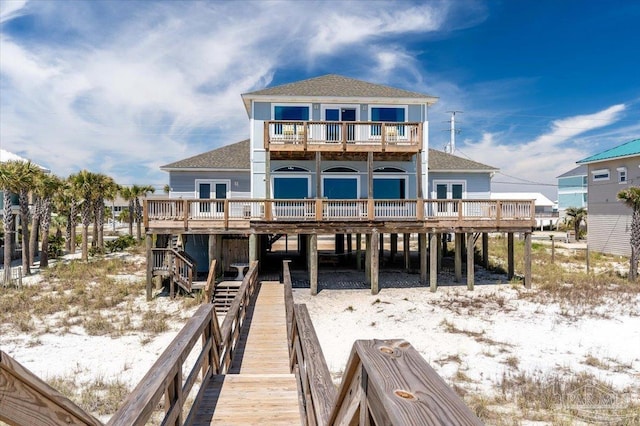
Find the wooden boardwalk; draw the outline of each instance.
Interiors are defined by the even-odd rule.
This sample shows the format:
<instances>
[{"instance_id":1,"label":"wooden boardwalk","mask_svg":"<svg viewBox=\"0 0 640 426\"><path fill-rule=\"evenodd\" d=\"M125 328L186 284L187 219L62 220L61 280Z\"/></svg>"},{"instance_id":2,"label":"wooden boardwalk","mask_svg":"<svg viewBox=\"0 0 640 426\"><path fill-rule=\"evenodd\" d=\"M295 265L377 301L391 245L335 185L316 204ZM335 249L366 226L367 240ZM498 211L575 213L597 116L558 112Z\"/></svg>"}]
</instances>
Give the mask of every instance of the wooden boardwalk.
<instances>
[{"instance_id":1,"label":"wooden boardwalk","mask_svg":"<svg viewBox=\"0 0 640 426\"><path fill-rule=\"evenodd\" d=\"M274 425L290 425L301 424L301 420L296 380L294 375L290 373L284 297L284 286L278 282L263 281L260 285L255 303L249 307L238 345L228 374L215 376L207 382L205 391L194 418L193 425L247 425L251 424Z\"/></svg>"}]
</instances>

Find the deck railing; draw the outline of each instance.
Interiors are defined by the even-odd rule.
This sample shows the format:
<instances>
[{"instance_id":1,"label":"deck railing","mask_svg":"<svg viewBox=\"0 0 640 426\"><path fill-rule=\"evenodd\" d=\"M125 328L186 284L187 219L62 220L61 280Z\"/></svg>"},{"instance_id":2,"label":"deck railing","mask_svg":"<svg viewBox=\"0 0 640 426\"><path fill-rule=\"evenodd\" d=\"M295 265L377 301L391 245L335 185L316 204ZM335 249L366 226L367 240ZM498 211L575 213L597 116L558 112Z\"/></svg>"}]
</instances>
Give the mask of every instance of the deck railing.
<instances>
[{"instance_id":1,"label":"deck railing","mask_svg":"<svg viewBox=\"0 0 640 426\"><path fill-rule=\"evenodd\" d=\"M377 122L312 121L265 121L264 126L264 146L271 151L330 151L363 152L367 151L380 152L417 152L422 149L422 123L416 122L411 123Z\"/></svg>"},{"instance_id":2,"label":"deck railing","mask_svg":"<svg viewBox=\"0 0 640 426\"><path fill-rule=\"evenodd\" d=\"M197 269L197 265L194 259L184 251L179 251L172 248L151 248L152 270L153 273L159 273L163 275L169 276L172 281L170 292L170 296L174 298L174 289L173 282L177 283L188 292L191 292L193 280Z\"/></svg>"},{"instance_id":3,"label":"deck railing","mask_svg":"<svg viewBox=\"0 0 640 426\"><path fill-rule=\"evenodd\" d=\"M258 262L253 262L221 326L219 324L214 305L208 302L201 306L169 345L119 409L109 421L108 425L145 425L164 396L165 400L164 406L165 414L161 424L183 424L183 410L187 397L197 380L198 375L202 374L203 380L217 374L224 374L228 371L239 336L240 328L244 321L246 310L257 284ZM202 399L204 387L201 386L192 406L196 407ZM195 357L189 357L199 338L202 343ZM183 370L188 370L187 378L183 378ZM187 418L184 424L190 424L191 419Z\"/></svg>"},{"instance_id":4,"label":"deck railing","mask_svg":"<svg viewBox=\"0 0 640 426\"><path fill-rule=\"evenodd\" d=\"M301 408L305 425L461 425L483 425L480 421L449 386L408 342L403 340L359 340L354 343L339 390L334 386L318 339L306 306L294 303L288 261L283 261L283 276L288 340L291 370L297 377Z\"/></svg>"},{"instance_id":5,"label":"deck railing","mask_svg":"<svg viewBox=\"0 0 640 426\"><path fill-rule=\"evenodd\" d=\"M155 227L177 222L183 223L186 229L191 221L220 223L225 227L244 221L329 221L406 220L414 221L435 220L475 221L490 220L497 222L517 221L535 221L535 206L533 200L475 200L471 199L451 200L348 199L344 200L318 199L285 200L263 199L229 199L214 201L206 201L190 199L148 199L144 201L145 213L145 226L149 228L149 222L153 221ZM165 216L166 212L182 212L181 215Z\"/></svg>"}]
</instances>

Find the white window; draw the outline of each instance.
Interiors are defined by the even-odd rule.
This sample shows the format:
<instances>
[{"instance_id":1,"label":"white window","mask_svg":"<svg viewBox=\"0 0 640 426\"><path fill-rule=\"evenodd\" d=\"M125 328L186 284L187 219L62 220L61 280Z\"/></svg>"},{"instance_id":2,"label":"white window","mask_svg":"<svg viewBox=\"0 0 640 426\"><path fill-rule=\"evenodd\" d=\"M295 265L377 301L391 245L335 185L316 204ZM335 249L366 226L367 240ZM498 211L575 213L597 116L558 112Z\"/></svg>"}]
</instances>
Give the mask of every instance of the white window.
<instances>
[{"instance_id":1,"label":"white window","mask_svg":"<svg viewBox=\"0 0 640 426\"><path fill-rule=\"evenodd\" d=\"M601 169L599 170L595 170L591 172L592 174L592 179L594 182L601 181L609 180L610 178L610 173L609 169Z\"/></svg>"},{"instance_id":2,"label":"white window","mask_svg":"<svg viewBox=\"0 0 640 426\"><path fill-rule=\"evenodd\" d=\"M627 168L625 167L619 167L618 169L617 167L618 175L618 182L622 184L627 182Z\"/></svg>"}]
</instances>

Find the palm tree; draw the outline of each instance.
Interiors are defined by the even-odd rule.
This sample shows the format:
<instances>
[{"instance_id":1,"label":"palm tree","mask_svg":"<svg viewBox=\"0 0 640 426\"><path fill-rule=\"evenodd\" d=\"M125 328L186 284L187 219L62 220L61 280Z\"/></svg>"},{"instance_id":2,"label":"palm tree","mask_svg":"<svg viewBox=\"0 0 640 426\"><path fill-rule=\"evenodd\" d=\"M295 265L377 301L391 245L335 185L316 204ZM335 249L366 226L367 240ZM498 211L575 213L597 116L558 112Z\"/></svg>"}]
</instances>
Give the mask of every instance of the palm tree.
<instances>
[{"instance_id":1,"label":"palm tree","mask_svg":"<svg viewBox=\"0 0 640 426\"><path fill-rule=\"evenodd\" d=\"M134 197L131 186L130 188L125 186L120 188L119 192L121 196L124 200L128 201L129 205L128 210L129 235L133 236L133 226L134 204Z\"/></svg>"},{"instance_id":2,"label":"palm tree","mask_svg":"<svg viewBox=\"0 0 640 426\"><path fill-rule=\"evenodd\" d=\"M31 214L32 218L29 246L28 260L30 265L34 265L36 252L37 252L40 226L41 219L43 214L44 207L43 198L40 190L42 181L43 181L45 174L39 168L38 171L33 177L32 194L33 205Z\"/></svg>"},{"instance_id":3,"label":"palm tree","mask_svg":"<svg viewBox=\"0 0 640 426\"><path fill-rule=\"evenodd\" d=\"M69 176L69 178L62 180L61 187L54 198L55 210L58 214L62 215L66 218L65 241L65 250L69 253L75 253L76 245L75 239L78 209L78 202L75 196L73 187Z\"/></svg>"},{"instance_id":4,"label":"palm tree","mask_svg":"<svg viewBox=\"0 0 640 426\"><path fill-rule=\"evenodd\" d=\"M142 186L134 185L133 184L132 191L135 197L135 214L137 229L137 239L140 240L142 235L141 234L141 228L143 213L142 209L142 205L140 201L140 197L146 197L150 193L154 193L156 189L149 185Z\"/></svg>"},{"instance_id":5,"label":"palm tree","mask_svg":"<svg viewBox=\"0 0 640 426\"><path fill-rule=\"evenodd\" d=\"M94 201L94 234L96 241L96 247L102 252L104 252L104 223L105 203L105 199L109 200L113 200L117 194L118 186L112 178L103 174L96 174L96 191Z\"/></svg>"},{"instance_id":6,"label":"palm tree","mask_svg":"<svg viewBox=\"0 0 640 426\"><path fill-rule=\"evenodd\" d=\"M631 250L630 267L628 277L630 281L635 281L637 278L637 271L638 257L640 253L640 187L630 187L620 191L617 195L618 200L622 201L633 210L632 215L630 239Z\"/></svg>"},{"instance_id":7,"label":"palm tree","mask_svg":"<svg viewBox=\"0 0 640 426\"><path fill-rule=\"evenodd\" d=\"M565 210L565 214L569 217L571 217L571 221L573 224L575 235L576 241L579 241L580 237L579 236L580 225L587 215L587 210L583 207L569 207Z\"/></svg>"},{"instance_id":8,"label":"palm tree","mask_svg":"<svg viewBox=\"0 0 640 426\"><path fill-rule=\"evenodd\" d=\"M0 163L0 188L3 192L3 216L4 238L4 284L8 283L11 278L11 264L13 248L13 243L14 239L12 234L14 233L15 219L11 208L12 204L11 196L13 191L15 161Z\"/></svg>"},{"instance_id":9,"label":"palm tree","mask_svg":"<svg viewBox=\"0 0 640 426\"><path fill-rule=\"evenodd\" d=\"M29 248L29 193L33 186L35 177L40 171L39 167L29 161L16 161L14 173L14 189L19 193L19 206L22 240L22 262L23 274L30 275Z\"/></svg>"},{"instance_id":10,"label":"palm tree","mask_svg":"<svg viewBox=\"0 0 640 426\"><path fill-rule=\"evenodd\" d=\"M54 195L58 192L62 185L62 181L58 177L51 175L44 175L39 183L37 190L42 201L42 215L41 219L42 237L42 241L40 259L40 268L48 268L49 232L51 223L52 211L52 207Z\"/></svg>"},{"instance_id":11,"label":"palm tree","mask_svg":"<svg viewBox=\"0 0 640 426\"><path fill-rule=\"evenodd\" d=\"M80 203L81 211L82 233L82 255L81 259L84 261L88 261L88 241L89 237L88 230L90 224L91 224L94 195L96 193L97 179L97 175L86 170L83 170L70 176L70 180L75 193Z\"/></svg>"}]
</instances>

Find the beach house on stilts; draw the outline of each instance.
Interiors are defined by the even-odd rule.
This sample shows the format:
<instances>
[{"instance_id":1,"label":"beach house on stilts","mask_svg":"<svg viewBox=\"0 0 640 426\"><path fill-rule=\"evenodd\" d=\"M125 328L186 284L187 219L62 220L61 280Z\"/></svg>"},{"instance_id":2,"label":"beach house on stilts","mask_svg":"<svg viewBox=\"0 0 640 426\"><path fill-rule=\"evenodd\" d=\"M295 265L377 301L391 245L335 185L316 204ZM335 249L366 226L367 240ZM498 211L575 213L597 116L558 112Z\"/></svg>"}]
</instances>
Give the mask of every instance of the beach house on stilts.
<instances>
[{"instance_id":1,"label":"beach house on stilts","mask_svg":"<svg viewBox=\"0 0 640 426\"><path fill-rule=\"evenodd\" d=\"M442 248L450 238L454 243L456 279L461 280L466 258L466 283L471 290L474 284L474 255L477 242L484 262L488 262L488 233L506 232L508 244L508 275L514 276L514 233L522 234L524 241L524 283L531 284L531 231L535 223L533 200L490 200L490 179L496 169L448 154L429 149L429 108L437 101L437 97L335 75L325 76L267 88L241 95L249 120L249 139L163 166L169 174L170 192L167 197L146 199L144 209L148 264L148 297L152 289L152 277L165 271L178 286L190 291L198 276L205 276L213 258L222 272L236 266L242 275L242 264L258 259L264 268L274 242L283 238L296 242L294 255L302 259L299 264L308 274L310 290L314 295L318 290L318 269L338 265L363 272L374 294L385 284L379 281L379 269L384 260L380 249L389 246L388 255L402 259L405 269L411 268L411 254L417 253L420 282L435 291ZM332 236L331 256L319 250L318 236ZM179 263L169 271L167 260L170 256Z\"/></svg>"}]
</instances>

